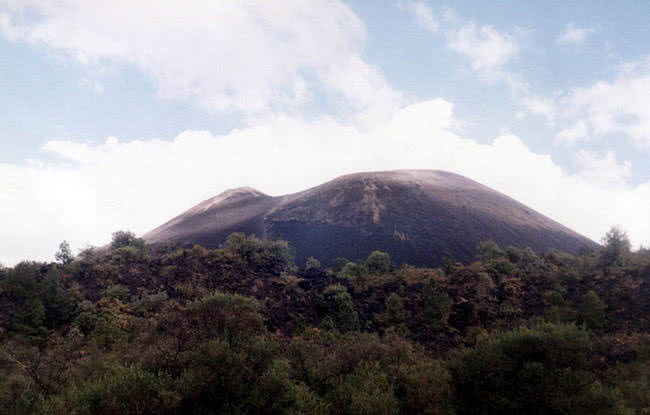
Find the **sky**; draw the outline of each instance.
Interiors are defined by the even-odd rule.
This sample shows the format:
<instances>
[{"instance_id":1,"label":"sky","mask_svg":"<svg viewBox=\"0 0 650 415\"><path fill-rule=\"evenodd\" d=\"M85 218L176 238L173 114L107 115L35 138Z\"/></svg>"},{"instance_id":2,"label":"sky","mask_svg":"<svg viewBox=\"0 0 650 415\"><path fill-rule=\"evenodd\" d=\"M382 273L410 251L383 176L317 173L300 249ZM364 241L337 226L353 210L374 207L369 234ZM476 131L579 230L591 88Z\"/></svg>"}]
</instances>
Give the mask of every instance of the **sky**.
<instances>
[{"instance_id":1,"label":"sky","mask_svg":"<svg viewBox=\"0 0 650 415\"><path fill-rule=\"evenodd\" d=\"M598 242L613 224L626 230L634 247L650 245L650 27L650 1L528 1L324 0L184 0L0 0L0 264L11 265L25 259L50 260L64 239L76 250L106 244L115 230L130 230L141 235L198 203L231 187L250 186L272 195L295 192L351 172L400 169L441 169L461 174L504 193Z\"/></svg>"}]
</instances>

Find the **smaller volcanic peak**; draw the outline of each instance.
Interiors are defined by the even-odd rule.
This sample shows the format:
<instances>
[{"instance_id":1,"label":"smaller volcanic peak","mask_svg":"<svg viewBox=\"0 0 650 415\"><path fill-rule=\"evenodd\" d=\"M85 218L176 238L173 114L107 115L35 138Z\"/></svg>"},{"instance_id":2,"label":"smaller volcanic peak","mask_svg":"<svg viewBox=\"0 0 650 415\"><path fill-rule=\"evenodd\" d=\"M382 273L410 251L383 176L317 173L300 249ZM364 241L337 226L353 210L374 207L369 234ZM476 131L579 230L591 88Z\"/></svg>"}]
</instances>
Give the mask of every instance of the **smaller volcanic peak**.
<instances>
[{"instance_id":1,"label":"smaller volcanic peak","mask_svg":"<svg viewBox=\"0 0 650 415\"><path fill-rule=\"evenodd\" d=\"M200 244L209 247L218 246L231 232L244 232L264 236L263 215L278 204L277 199L250 187L241 187L228 190L212 198L208 199L159 227L144 235L144 239L151 243L175 242L184 245Z\"/></svg>"},{"instance_id":2,"label":"smaller volcanic peak","mask_svg":"<svg viewBox=\"0 0 650 415\"><path fill-rule=\"evenodd\" d=\"M238 187L240 188L230 189L223 192L218 195L204 201L187 211L186 214L199 214L207 211L213 208L223 207L228 206L246 201L250 201L259 198L272 198L262 192L250 187Z\"/></svg>"},{"instance_id":3,"label":"smaller volcanic peak","mask_svg":"<svg viewBox=\"0 0 650 415\"><path fill-rule=\"evenodd\" d=\"M350 174L295 194L273 197L248 187L229 190L203 202L144 236L149 243L175 242L184 245L199 244L210 248L217 247L233 232L243 232L267 239L286 239L295 247L298 263L312 255L325 263L331 263L336 257L363 258L375 249L389 252L395 262L426 266L438 265L446 254L464 262L471 262L479 242L492 239L502 246L529 247L540 252L555 249L573 253L584 247L597 247L594 242L507 196L465 177L449 172L430 170L401 170Z\"/></svg>"}]
</instances>

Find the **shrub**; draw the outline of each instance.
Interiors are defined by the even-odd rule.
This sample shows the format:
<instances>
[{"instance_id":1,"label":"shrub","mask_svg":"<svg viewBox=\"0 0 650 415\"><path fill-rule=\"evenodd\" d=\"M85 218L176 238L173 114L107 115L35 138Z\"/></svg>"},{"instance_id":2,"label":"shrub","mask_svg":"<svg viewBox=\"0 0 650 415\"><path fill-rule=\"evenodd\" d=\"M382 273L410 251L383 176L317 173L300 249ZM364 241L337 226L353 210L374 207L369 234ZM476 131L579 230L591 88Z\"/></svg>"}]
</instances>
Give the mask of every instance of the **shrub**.
<instances>
[{"instance_id":1,"label":"shrub","mask_svg":"<svg viewBox=\"0 0 650 415\"><path fill-rule=\"evenodd\" d=\"M358 315L354 308L354 304L350 295L345 287L331 285L325 290L324 295L326 306L329 312L328 315L332 320L338 330L342 332L359 330L359 324Z\"/></svg>"},{"instance_id":2,"label":"shrub","mask_svg":"<svg viewBox=\"0 0 650 415\"><path fill-rule=\"evenodd\" d=\"M583 296L581 308L581 316L583 323L590 329L596 331L604 329L606 322L606 306L592 289Z\"/></svg>"},{"instance_id":3,"label":"shrub","mask_svg":"<svg viewBox=\"0 0 650 415\"><path fill-rule=\"evenodd\" d=\"M257 266L269 272L279 275L284 272L289 272L295 270L294 257L289 246L288 242L279 240L275 241L265 241L253 236L247 236L242 233L233 233L227 239L225 243L225 249L227 251L252 265Z\"/></svg>"},{"instance_id":4,"label":"shrub","mask_svg":"<svg viewBox=\"0 0 650 415\"><path fill-rule=\"evenodd\" d=\"M482 262L488 262L500 258L504 256L504 252L499 247L497 243L491 240L489 241L485 241L480 243L477 249L477 259Z\"/></svg>"},{"instance_id":5,"label":"shrub","mask_svg":"<svg viewBox=\"0 0 650 415\"><path fill-rule=\"evenodd\" d=\"M373 251L367 258L365 262L369 272L372 274L382 274L390 272L391 268L391 262L389 253L378 251Z\"/></svg>"},{"instance_id":6,"label":"shrub","mask_svg":"<svg viewBox=\"0 0 650 415\"><path fill-rule=\"evenodd\" d=\"M127 247L144 248L144 240L136 237L134 233L130 231L118 231L112 234L111 249L115 250L116 249Z\"/></svg>"},{"instance_id":7,"label":"shrub","mask_svg":"<svg viewBox=\"0 0 650 415\"><path fill-rule=\"evenodd\" d=\"M596 378L589 370L592 350L591 341L587 332L572 325L556 325L547 323L531 328L521 328L503 333L495 333L481 339L473 350L467 351L453 367L454 399L458 414L615 414L612 400L601 391Z\"/></svg>"},{"instance_id":8,"label":"shrub","mask_svg":"<svg viewBox=\"0 0 650 415\"><path fill-rule=\"evenodd\" d=\"M451 307L451 301L445 289L433 278L429 278L425 283L423 287L421 305L423 312L424 324L429 330L436 331L444 330L447 326L447 322Z\"/></svg>"},{"instance_id":9,"label":"shrub","mask_svg":"<svg viewBox=\"0 0 650 415\"><path fill-rule=\"evenodd\" d=\"M156 375L136 367L129 368L119 368L110 373L105 375L98 379L91 380L72 390L67 400L72 401L67 404L74 409L76 414L109 415L119 414L130 415L146 415L171 414L176 413L175 409L180 397L170 389L170 380L164 376Z\"/></svg>"}]
</instances>

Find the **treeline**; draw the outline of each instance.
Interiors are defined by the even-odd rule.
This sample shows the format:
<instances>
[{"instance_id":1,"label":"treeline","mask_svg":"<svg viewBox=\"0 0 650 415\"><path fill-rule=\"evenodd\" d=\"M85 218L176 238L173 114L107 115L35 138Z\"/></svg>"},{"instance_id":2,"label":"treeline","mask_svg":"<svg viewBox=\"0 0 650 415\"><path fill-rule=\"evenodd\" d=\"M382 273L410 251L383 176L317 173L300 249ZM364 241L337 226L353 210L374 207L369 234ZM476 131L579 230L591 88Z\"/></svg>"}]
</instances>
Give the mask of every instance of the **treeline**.
<instances>
[{"instance_id":1,"label":"treeline","mask_svg":"<svg viewBox=\"0 0 650 415\"><path fill-rule=\"evenodd\" d=\"M631 252L625 234L614 228L604 239L604 249L574 256L559 252L540 254L527 249L500 247L490 241L480 244L474 264L461 264L448 257L440 268L428 269L393 265L388 254L377 251L362 259L338 259L332 264L322 264L314 257L296 266L287 242L262 240L234 233L221 249L152 247L128 232L115 233L110 247L88 249L74 257L63 242L54 263L25 262L0 271L0 413L13 414L177 414L625 414L642 414L650 412L650 322L650 251Z\"/></svg>"}]
</instances>

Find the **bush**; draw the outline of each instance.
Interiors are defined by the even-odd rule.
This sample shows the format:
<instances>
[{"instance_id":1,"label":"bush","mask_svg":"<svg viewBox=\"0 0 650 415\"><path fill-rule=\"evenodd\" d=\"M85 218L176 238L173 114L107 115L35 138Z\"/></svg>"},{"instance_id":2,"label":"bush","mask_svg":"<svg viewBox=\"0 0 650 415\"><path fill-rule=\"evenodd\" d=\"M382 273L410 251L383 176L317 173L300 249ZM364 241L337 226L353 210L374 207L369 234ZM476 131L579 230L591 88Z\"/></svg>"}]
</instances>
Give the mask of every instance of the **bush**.
<instances>
[{"instance_id":1,"label":"bush","mask_svg":"<svg viewBox=\"0 0 650 415\"><path fill-rule=\"evenodd\" d=\"M447 367L442 361L423 359L411 364L403 364L396 369L396 394L401 401L402 413L409 414L436 415L453 414L451 399L451 376Z\"/></svg>"},{"instance_id":2,"label":"bush","mask_svg":"<svg viewBox=\"0 0 650 415\"><path fill-rule=\"evenodd\" d=\"M252 338L266 333L261 312L261 305L253 298L232 294L216 293L213 295L207 296L190 304L187 308L184 318L188 319L189 329L199 334L205 339L214 338L222 338L232 345L250 341Z\"/></svg>"},{"instance_id":3,"label":"bush","mask_svg":"<svg viewBox=\"0 0 650 415\"><path fill-rule=\"evenodd\" d=\"M617 227L612 227L602 239L603 248L601 252L601 260L604 266L608 266L620 264L627 259L630 253L630 242L626 232Z\"/></svg>"},{"instance_id":4,"label":"bush","mask_svg":"<svg viewBox=\"0 0 650 415\"><path fill-rule=\"evenodd\" d=\"M389 253L378 251L373 251L367 258L365 262L369 272L376 275L379 274L384 274L390 272L391 268L391 262Z\"/></svg>"},{"instance_id":5,"label":"bush","mask_svg":"<svg viewBox=\"0 0 650 415\"><path fill-rule=\"evenodd\" d=\"M496 242L495 243L493 240L481 242L477 248L477 259L482 262L487 262L495 260L504 256L505 255Z\"/></svg>"},{"instance_id":6,"label":"bush","mask_svg":"<svg viewBox=\"0 0 650 415\"><path fill-rule=\"evenodd\" d=\"M454 402L459 414L615 414L614 402L601 390L596 378L589 370L592 357L592 344L587 332L572 325L555 325L546 323L532 328L520 328L508 332L492 334L480 340L474 349L465 353L453 367Z\"/></svg>"},{"instance_id":7,"label":"bush","mask_svg":"<svg viewBox=\"0 0 650 415\"><path fill-rule=\"evenodd\" d=\"M320 270L321 266L321 264L319 260L313 257L309 257L306 261L305 267L305 271L316 270Z\"/></svg>"},{"instance_id":8,"label":"bush","mask_svg":"<svg viewBox=\"0 0 650 415\"><path fill-rule=\"evenodd\" d=\"M451 301L445 289L433 278L429 278L424 285L422 295L421 305L423 312L424 324L430 331L439 331L444 330L447 326L447 322L451 308Z\"/></svg>"},{"instance_id":9,"label":"bush","mask_svg":"<svg viewBox=\"0 0 650 415\"><path fill-rule=\"evenodd\" d=\"M70 246L68 242L64 240L59 246L59 250L55 254L55 259L62 264L66 265L72 262L74 258Z\"/></svg>"},{"instance_id":10,"label":"bush","mask_svg":"<svg viewBox=\"0 0 650 415\"><path fill-rule=\"evenodd\" d=\"M399 405L393 390L393 386L388 377L377 362L372 363L368 362L360 365L350 374L346 376L344 380L333 392L332 401L335 413L345 413L357 415L390 415L399 413Z\"/></svg>"},{"instance_id":11,"label":"bush","mask_svg":"<svg viewBox=\"0 0 650 415\"><path fill-rule=\"evenodd\" d=\"M181 397L171 390L171 380L163 376L159 376L135 367L129 368L120 368L97 379L91 380L72 390L67 398L68 402L66 406L73 408L76 414L108 415L121 414L146 415L171 414L176 413L176 406Z\"/></svg>"},{"instance_id":12,"label":"bush","mask_svg":"<svg viewBox=\"0 0 650 415\"><path fill-rule=\"evenodd\" d=\"M606 306L592 289L583 296L581 308L581 318L584 324L590 329L596 331L602 330L606 324Z\"/></svg>"},{"instance_id":13,"label":"bush","mask_svg":"<svg viewBox=\"0 0 650 415\"><path fill-rule=\"evenodd\" d=\"M127 247L144 248L144 240L136 237L134 233L130 231L118 231L112 234L111 249L113 250Z\"/></svg>"},{"instance_id":14,"label":"bush","mask_svg":"<svg viewBox=\"0 0 650 415\"><path fill-rule=\"evenodd\" d=\"M368 274L368 270L367 266L363 263L347 262L338 273L337 276L339 278L346 279L365 278Z\"/></svg>"},{"instance_id":15,"label":"bush","mask_svg":"<svg viewBox=\"0 0 650 415\"><path fill-rule=\"evenodd\" d=\"M225 243L225 249L227 251L252 265L257 266L269 272L279 275L284 272L290 272L296 269L294 261L294 257L289 246L288 242L279 240L275 241L265 241L253 236L247 236L242 233L233 233L227 239Z\"/></svg>"},{"instance_id":16,"label":"bush","mask_svg":"<svg viewBox=\"0 0 650 415\"><path fill-rule=\"evenodd\" d=\"M359 324L358 315L354 308L354 304L350 295L345 287L331 285L325 290L324 294L325 304L328 310L328 315L332 320L336 328L342 332L355 331L359 329Z\"/></svg>"}]
</instances>

